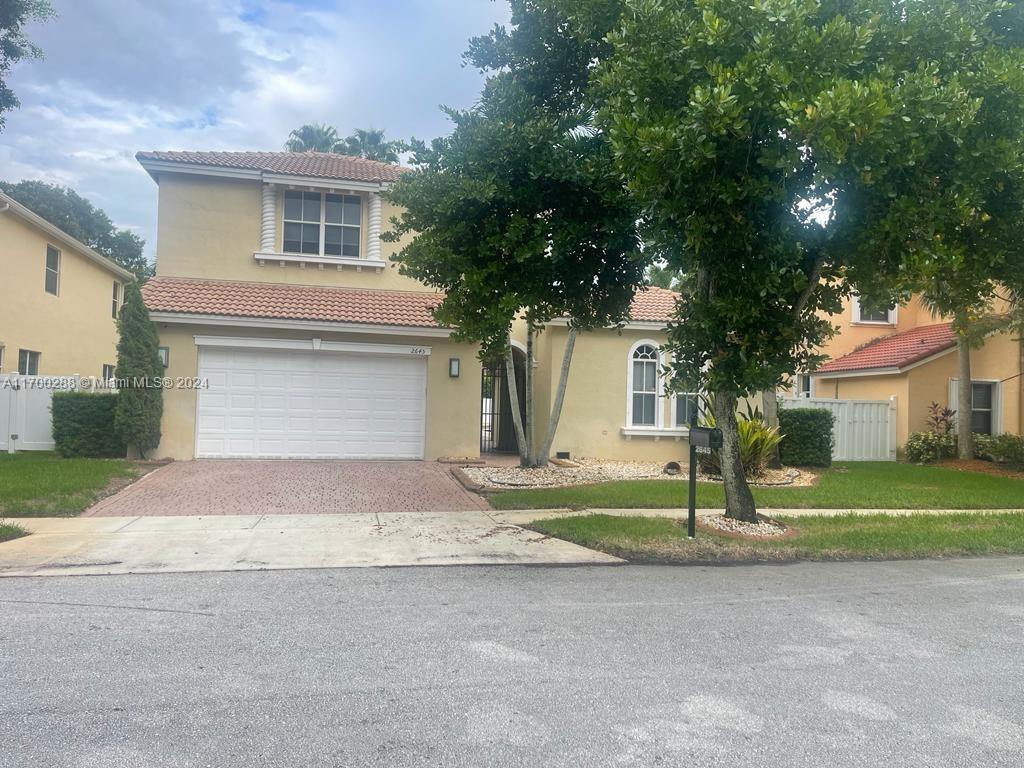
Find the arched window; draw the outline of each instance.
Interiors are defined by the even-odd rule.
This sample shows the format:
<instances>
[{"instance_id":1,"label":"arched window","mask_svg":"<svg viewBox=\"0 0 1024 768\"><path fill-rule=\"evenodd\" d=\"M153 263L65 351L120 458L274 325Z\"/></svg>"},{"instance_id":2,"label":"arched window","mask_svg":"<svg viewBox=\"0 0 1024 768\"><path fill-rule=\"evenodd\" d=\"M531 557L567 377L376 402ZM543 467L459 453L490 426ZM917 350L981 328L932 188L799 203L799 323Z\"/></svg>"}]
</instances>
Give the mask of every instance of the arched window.
<instances>
[{"instance_id":1,"label":"arched window","mask_svg":"<svg viewBox=\"0 0 1024 768\"><path fill-rule=\"evenodd\" d=\"M658 347L652 342L641 342L633 347L630 356L630 390L627 405L629 425L637 427L660 427L658 400L659 356Z\"/></svg>"}]
</instances>

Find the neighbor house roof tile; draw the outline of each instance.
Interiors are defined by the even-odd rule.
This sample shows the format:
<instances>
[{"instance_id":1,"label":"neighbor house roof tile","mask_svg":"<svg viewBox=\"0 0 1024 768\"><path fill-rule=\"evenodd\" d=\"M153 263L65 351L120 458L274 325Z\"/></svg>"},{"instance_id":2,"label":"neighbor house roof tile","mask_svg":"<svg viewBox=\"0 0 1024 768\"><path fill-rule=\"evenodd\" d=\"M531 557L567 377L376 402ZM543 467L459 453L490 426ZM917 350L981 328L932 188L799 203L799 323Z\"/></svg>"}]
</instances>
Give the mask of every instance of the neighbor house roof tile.
<instances>
[{"instance_id":1,"label":"neighbor house roof tile","mask_svg":"<svg viewBox=\"0 0 1024 768\"><path fill-rule=\"evenodd\" d=\"M247 318L255 318L434 328L439 327L431 312L442 298L438 293L397 291L315 286L155 277L146 282L142 289L147 307L152 311Z\"/></svg>"},{"instance_id":2,"label":"neighbor house roof tile","mask_svg":"<svg viewBox=\"0 0 1024 768\"><path fill-rule=\"evenodd\" d=\"M658 322L667 322L673 317L679 294L671 290L655 287L649 287L636 293L631 307L631 319L635 321Z\"/></svg>"},{"instance_id":3,"label":"neighbor house roof tile","mask_svg":"<svg viewBox=\"0 0 1024 768\"><path fill-rule=\"evenodd\" d=\"M945 323L919 327L903 332L877 339L846 355L830 361L818 369L817 373L833 373L892 368L900 369L955 346L956 340L950 323Z\"/></svg>"},{"instance_id":4,"label":"neighbor house roof tile","mask_svg":"<svg viewBox=\"0 0 1024 768\"><path fill-rule=\"evenodd\" d=\"M225 151L150 151L137 153L136 157L140 162L153 161L263 172L291 176L367 182L392 182L409 169L397 165L340 154L319 152L247 152Z\"/></svg>"}]
</instances>

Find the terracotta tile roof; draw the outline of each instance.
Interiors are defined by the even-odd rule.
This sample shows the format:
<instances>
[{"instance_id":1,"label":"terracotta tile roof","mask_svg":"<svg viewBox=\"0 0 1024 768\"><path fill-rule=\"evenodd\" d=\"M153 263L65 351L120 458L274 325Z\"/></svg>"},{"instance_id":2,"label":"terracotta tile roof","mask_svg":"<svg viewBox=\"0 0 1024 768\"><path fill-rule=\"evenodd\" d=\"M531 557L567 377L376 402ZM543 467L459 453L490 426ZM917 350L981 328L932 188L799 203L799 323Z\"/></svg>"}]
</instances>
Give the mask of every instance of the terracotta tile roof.
<instances>
[{"instance_id":1,"label":"terracotta tile roof","mask_svg":"<svg viewBox=\"0 0 1024 768\"><path fill-rule=\"evenodd\" d=\"M298 285L207 280L165 277L155 277L145 283L142 290L146 304L151 311L224 316L243 318L259 318L434 328L439 327L432 315L432 309L442 300L438 293L396 291Z\"/></svg>"},{"instance_id":2,"label":"terracotta tile roof","mask_svg":"<svg viewBox=\"0 0 1024 768\"><path fill-rule=\"evenodd\" d=\"M443 298L440 293L310 286L263 282L244 282L168 277L155 277L144 283L142 290L147 307L152 311L236 317L389 325L431 328L439 327L431 312ZM665 289L650 288L637 294L633 302L632 319L643 321L669 321L678 295Z\"/></svg>"},{"instance_id":3,"label":"terracotta tile roof","mask_svg":"<svg viewBox=\"0 0 1024 768\"><path fill-rule=\"evenodd\" d=\"M637 292L634 297L631 312L631 320L638 321L668 322L674 313L679 294L671 290L655 287L648 287L647 289Z\"/></svg>"},{"instance_id":4,"label":"terracotta tile roof","mask_svg":"<svg viewBox=\"0 0 1024 768\"><path fill-rule=\"evenodd\" d=\"M919 327L897 334L877 339L846 355L828 362L818 369L817 373L831 373L888 368L902 368L937 353L954 347L956 342L951 324L947 323Z\"/></svg>"},{"instance_id":5,"label":"terracotta tile roof","mask_svg":"<svg viewBox=\"0 0 1024 768\"><path fill-rule=\"evenodd\" d=\"M193 165L200 165L317 178L372 182L393 182L408 169L401 166L339 154L318 152L255 152L215 151L204 152L194 151L154 151L137 153L136 157L141 163L148 160Z\"/></svg>"}]
</instances>

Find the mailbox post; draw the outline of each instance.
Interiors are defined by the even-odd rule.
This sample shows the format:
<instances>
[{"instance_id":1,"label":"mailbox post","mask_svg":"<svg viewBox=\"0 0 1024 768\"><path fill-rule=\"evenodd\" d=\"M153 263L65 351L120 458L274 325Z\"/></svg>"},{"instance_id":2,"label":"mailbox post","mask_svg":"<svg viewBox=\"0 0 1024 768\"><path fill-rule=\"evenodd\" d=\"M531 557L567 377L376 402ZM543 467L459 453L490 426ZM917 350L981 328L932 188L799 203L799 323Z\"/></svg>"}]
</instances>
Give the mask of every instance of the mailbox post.
<instances>
[{"instance_id":1,"label":"mailbox post","mask_svg":"<svg viewBox=\"0 0 1024 768\"><path fill-rule=\"evenodd\" d=\"M688 500L688 539L695 539L696 533L696 492L697 458L698 449L709 452L713 449L720 449L722 445L722 434L721 429L697 426L696 408L691 414L689 430L689 477Z\"/></svg>"}]
</instances>

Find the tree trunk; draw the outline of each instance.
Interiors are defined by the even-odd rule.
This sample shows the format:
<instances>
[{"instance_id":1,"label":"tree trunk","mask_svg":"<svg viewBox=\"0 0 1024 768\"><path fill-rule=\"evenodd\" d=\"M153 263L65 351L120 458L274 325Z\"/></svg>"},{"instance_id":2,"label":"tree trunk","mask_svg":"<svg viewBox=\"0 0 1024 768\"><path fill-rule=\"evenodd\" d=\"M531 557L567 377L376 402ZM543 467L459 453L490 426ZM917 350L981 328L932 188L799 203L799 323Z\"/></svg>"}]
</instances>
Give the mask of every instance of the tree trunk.
<instances>
[{"instance_id":1,"label":"tree trunk","mask_svg":"<svg viewBox=\"0 0 1024 768\"><path fill-rule=\"evenodd\" d=\"M506 384L509 394L513 425L515 429L520 458L520 466L525 467L530 467L530 459L526 437L524 430L522 417L520 412L518 387L515 372L513 350L510 337L505 352Z\"/></svg>"},{"instance_id":2,"label":"tree trunk","mask_svg":"<svg viewBox=\"0 0 1024 768\"><path fill-rule=\"evenodd\" d=\"M737 398L732 392L714 391L713 408L717 426L723 433L723 446L720 452L721 467L726 501L726 517L748 522L757 522L756 507L753 497L745 478L744 469L740 459L738 425L736 416Z\"/></svg>"},{"instance_id":3,"label":"tree trunk","mask_svg":"<svg viewBox=\"0 0 1024 768\"><path fill-rule=\"evenodd\" d=\"M766 390L762 392L762 410L765 422L769 427L779 428L778 403L778 397L777 392L770 390ZM779 444L775 444L772 455L766 464L771 468L778 469L782 467Z\"/></svg>"},{"instance_id":4,"label":"tree trunk","mask_svg":"<svg viewBox=\"0 0 1024 768\"><path fill-rule=\"evenodd\" d=\"M535 448L534 407L534 333L532 322L527 321L527 344L525 374L525 417L526 421L524 428L528 450L527 457L530 467L537 466Z\"/></svg>"},{"instance_id":5,"label":"tree trunk","mask_svg":"<svg viewBox=\"0 0 1024 768\"><path fill-rule=\"evenodd\" d=\"M546 466L549 460L550 451L554 439L561 413L577 332L576 328L570 328L566 342L555 399L549 416L549 420L544 441L537 458L537 466Z\"/></svg>"},{"instance_id":6,"label":"tree trunk","mask_svg":"<svg viewBox=\"0 0 1024 768\"><path fill-rule=\"evenodd\" d=\"M974 459L974 445L972 429L972 413L973 407L971 377L971 352L969 344L962 334L957 334L958 376L957 429L958 455L960 459Z\"/></svg>"}]
</instances>

